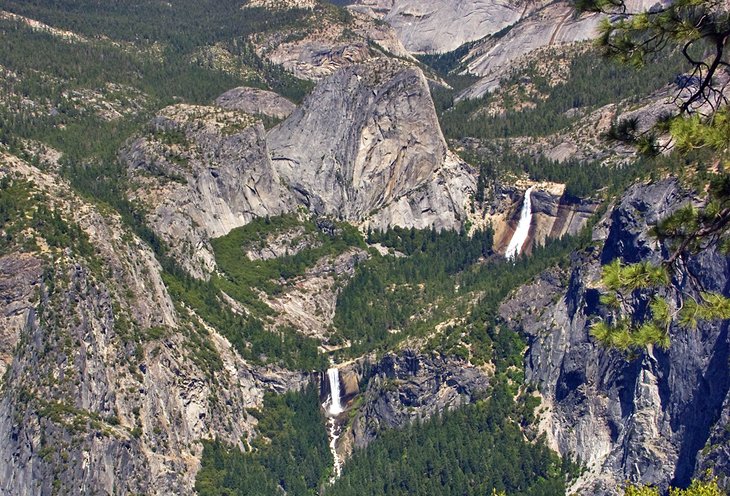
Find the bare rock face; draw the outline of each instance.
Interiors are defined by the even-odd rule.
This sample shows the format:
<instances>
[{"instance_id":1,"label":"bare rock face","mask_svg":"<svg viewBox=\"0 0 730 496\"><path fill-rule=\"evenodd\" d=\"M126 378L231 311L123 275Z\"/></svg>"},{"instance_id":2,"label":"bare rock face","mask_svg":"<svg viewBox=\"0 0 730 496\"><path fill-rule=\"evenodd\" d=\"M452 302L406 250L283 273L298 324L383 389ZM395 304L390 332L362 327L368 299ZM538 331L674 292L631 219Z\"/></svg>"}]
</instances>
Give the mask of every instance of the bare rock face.
<instances>
[{"instance_id":1,"label":"bare rock face","mask_svg":"<svg viewBox=\"0 0 730 496\"><path fill-rule=\"evenodd\" d=\"M529 232L521 253L531 253L534 248L545 244L548 239L557 239L567 235L576 235L582 230L601 203L595 200L575 198L565 194L565 185L558 183L521 181L515 186L498 186L490 202L484 206L483 211L471 217L472 223L475 227L482 228L490 225L494 231L494 249L499 253L503 253L511 241L520 219L526 191L531 185L534 189L531 194L531 210L532 214Z\"/></svg>"},{"instance_id":2,"label":"bare rock face","mask_svg":"<svg viewBox=\"0 0 730 496\"><path fill-rule=\"evenodd\" d=\"M523 16L528 4L519 0L441 0L426 2L415 0L359 0L354 8L371 12L381 18L393 27L406 48L413 53L441 53L451 51L468 42L475 41L515 23Z\"/></svg>"},{"instance_id":3,"label":"bare rock face","mask_svg":"<svg viewBox=\"0 0 730 496\"><path fill-rule=\"evenodd\" d=\"M713 468L721 475L727 466L726 424L729 413L730 370L727 366L730 344L727 321L704 322L695 332L673 324L670 330L672 344L668 350L651 349L632 357L601 347L589 334L590 321L602 314L597 287L602 265L618 257L628 262L647 260L658 262L664 247L649 236L648 229L677 208L694 200L673 181L633 186L618 204L594 230L594 239L604 241L603 249L592 248L575 255L569 270L551 270L529 285L523 287L501 305L500 312L506 323L527 333L529 346L526 356L526 379L538 388L543 397L543 412L540 425L550 445L562 454L574 456L587 467L572 489L582 494L618 495L625 480L665 487L687 484L692 477L701 476L704 468ZM681 290L695 294L697 281L707 290L730 295L730 259L711 248L692 258L673 281Z\"/></svg>"},{"instance_id":4,"label":"bare rock face","mask_svg":"<svg viewBox=\"0 0 730 496\"><path fill-rule=\"evenodd\" d=\"M423 72L406 63L385 58L343 69L324 81L285 121L265 135L262 124L241 109L280 116L294 107L269 93L243 88L232 89L217 100L221 108L179 104L165 109L149 123L149 132L120 152L133 181L127 196L147 207L149 223L171 248L171 253L193 276L206 278L216 267L209 239L222 236L256 218L293 211L300 203L318 215L327 215L379 229L393 226L446 229L458 229L466 219L466 208L475 186L474 172L447 149Z\"/></svg>"},{"instance_id":5,"label":"bare rock face","mask_svg":"<svg viewBox=\"0 0 730 496\"><path fill-rule=\"evenodd\" d=\"M341 287L336 281L353 276L358 263L368 258L367 252L358 248L353 248L335 257L327 257L322 259L304 274L296 278L280 293L265 300L266 304L278 314L273 319L273 328L282 328L291 327L306 335L325 341L333 332L337 300Z\"/></svg>"},{"instance_id":6,"label":"bare rock face","mask_svg":"<svg viewBox=\"0 0 730 496\"><path fill-rule=\"evenodd\" d=\"M284 122L269 132L268 140L275 168L301 203L317 214L331 215L351 221L362 221L372 217L377 225L429 226L435 224L437 228L456 228L463 222L467 195L473 192L475 180L465 165L451 156L441 133L425 77L419 69L398 61L380 59L341 70L319 85L301 106Z\"/></svg>"},{"instance_id":7,"label":"bare rock face","mask_svg":"<svg viewBox=\"0 0 730 496\"><path fill-rule=\"evenodd\" d=\"M728 394L722 407L722 412L720 417L710 430L710 435L703 449L699 452L696 467L696 474L704 474L709 470L718 476L725 491L730 490L730 427L730 394Z\"/></svg>"},{"instance_id":8,"label":"bare rock face","mask_svg":"<svg viewBox=\"0 0 730 496\"><path fill-rule=\"evenodd\" d=\"M588 40L596 37L600 16L596 14L585 14L575 19L574 7L565 1L550 4L524 18L501 37L490 37L473 47L467 57L467 71L483 78L462 93L459 98L478 98L498 87L500 80L519 59L540 48L552 45Z\"/></svg>"},{"instance_id":9,"label":"bare rock face","mask_svg":"<svg viewBox=\"0 0 730 496\"><path fill-rule=\"evenodd\" d=\"M473 171L452 153L448 152L442 166L427 184L398 198L392 203L376 211L365 221L365 225L375 230L384 230L391 226L414 227L418 229L427 229L433 226L439 229L458 229L463 225L468 214L466 206L471 200L475 185Z\"/></svg>"},{"instance_id":10,"label":"bare rock face","mask_svg":"<svg viewBox=\"0 0 730 496\"><path fill-rule=\"evenodd\" d=\"M13 353L19 341L23 329L33 310L33 304L36 297L35 292L42 280L42 260L30 254L14 254L0 257L0 295L4 303L3 311L0 315L0 378L4 374L8 366L12 363Z\"/></svg>"},{"instance_id":11,"label":"bare rock face","mask_svg":"<svg viewBox=\"0 0 730 496\"><path fill-rule=\"evenodd\" d=\"M575 235L579 233L599 206L599 202L574 198L564 194L555 195L546 190L536 190L531 194L533 215L532 228L528 240L530 247L544 245L547 239L561 238L565 235Z\"/></svg>"},{"instance_id":12,"label":"bare rock face","mask_svg":"<svg viewBox=\"0 0 730 496\"><path fill-rule=\"evenodd\" d=\"M227 91L216 99L216 105L224 109L231 110L237 110L248 114L259 115L264 115L279 119L283 119L289 116L296 107L295 105L285 98L273 92L249 87L240 87Z\"/></svg>"},{"instance_id":13,"label":"bare rock face","mask_svg":"<svg viewBox=\"0 0 730 496\"><path fill-rule=\"evenodd\" d=\"M553 45L567 44L594 39L598 36L598 28L601 21L605 16L601 14L589 13L576 16L574 6L567 1L539 4L528 15L524 15L505 32L486 38L473 46L463 60L466 64L467 72L483 78L462 92L457 99L478 98L496 89L499 85L501 80L518 61L538 49ZM650 8L655 2L644 0L635 0L626 3L631 11L640 11Z\"/></svg>"},{"instance_id":14,"label":"bare rock face","mask_svg":"<svg viewBox=\"0 0 730 496\"><path fill-rule=\"evenodd\" d=\"M223 235L257 217L280 214L289 210L294 203L270 162L262 124L249 115L235 111L188 105L177 105L163 110L150 124L150 134L137 140L121 154L136 185L129 194L130 198L142 201L149 211L148 221L170 246L177 259L196 277L206 277L216 267L209 240Z\"/></svg>"}]
</instances>

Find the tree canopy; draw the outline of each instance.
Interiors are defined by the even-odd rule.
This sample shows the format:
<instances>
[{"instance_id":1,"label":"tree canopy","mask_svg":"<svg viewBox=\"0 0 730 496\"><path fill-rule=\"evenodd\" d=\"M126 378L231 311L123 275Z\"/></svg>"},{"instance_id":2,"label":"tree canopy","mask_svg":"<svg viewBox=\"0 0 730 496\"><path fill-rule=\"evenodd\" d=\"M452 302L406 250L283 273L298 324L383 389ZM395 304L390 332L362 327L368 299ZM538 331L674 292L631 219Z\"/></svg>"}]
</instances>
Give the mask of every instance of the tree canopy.
<instances>
[{"instance_id":1,"label":"tree canopy","mask_svg":"<svg viewBox=\"0 0 730 496\"><path fill-rule=\"evenodd\" d=\"M724 0L677 0L642 11L632 11L625 0L577 0L576 5L579 10L612 14L603 21L600 30L599 44L605 55L638 66L643 66L648 60L668 47L678 46L685 57L693 66L688 77L679 78L677 82L680 90L677 95L680 112L703 111L713 113L721 106L728 103L725 93L727 82L720 76L730 68L727 52L728 39L730 35L730 4Z\"/></svg>"},{"instance_id":2,"label":"tree canopy","mask_svg":"<svg viewBox=\"0 0 730 496\"><path fill-rule=\"evenodd\" d=\"M578 10L611 14L602 23L598 43L604 55L639 67L658 54L670 49L679 50L690 64L690 72L677 77L674 101L677 105L676 113L657 126L659 131L668 131L678 152L683 153L700 148L710 149L717 173L703 186L705 197L702 206L689 205L679 209L655 227L654 233L665 245L670 253L658 268L645 263L623 265L618 259L605 267L602 279L605 291L600 300L610 311L610 318L593 323L592 335L605 344L624 350L656 344L669 347L669 328L675 316L682 326L695 328L700 320L730 319L730 299L720 294L705 291L701 286L692 288L692 294L683 291L678 294L679 306L675 309L667 297L665 289L671 282L670 272L687 270L686 257L701 250L716 248L727 254L730 244L730 178L725 170L730 136L726 90L730 77L727 49L730 32L730 3L723 0L679 0L644 11L632 11L624 0L576 0ZM653 143L653 134L640 136L635 121L616 122L608 138L632 142L645 151L658 151ZM632 302L642 298L650 302L648 311L639 312Z\"/></svg>"}]
</instances>

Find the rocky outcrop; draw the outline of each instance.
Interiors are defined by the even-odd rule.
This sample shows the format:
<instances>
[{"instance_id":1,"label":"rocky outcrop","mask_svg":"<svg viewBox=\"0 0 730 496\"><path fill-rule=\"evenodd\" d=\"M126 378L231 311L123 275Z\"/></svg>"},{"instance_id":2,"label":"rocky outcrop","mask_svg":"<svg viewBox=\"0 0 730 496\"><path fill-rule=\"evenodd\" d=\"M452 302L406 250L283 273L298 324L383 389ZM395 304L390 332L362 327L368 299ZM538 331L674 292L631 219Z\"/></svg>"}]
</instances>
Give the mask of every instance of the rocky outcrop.
<instances>
[{"instance_id":1,"label":"rocky outcrop","mask_svg":"<svg viewBox=\"0 0 730 496\"><path fill-rule=\"evenodd\" d=\"M363 63L385 53L391 55L407 59L412 58L409 52L403 46L394 30L387 23L377 22L365 14L354 12L348 13L334 12L331 7L320 7L306 22L294 28L254 36L253 40L259 54L273 63L281 65L299 78L315 81L328 77L338 70L356 64Z\"/></svg>"},{"instance_id":2,"label":"rocky outcrop","mask_svg":"<svg viewBox=\"0 0 730 496\"><path fill-rule=\"evenodd\" d=\"M393 26L404 45L411 53L442 53L451 51L468 42L479 40L517 22L529 7L529 3L519 0L442 0L427 2L416 0L359 0L352 8L371 13Z\"/></svg>"},{"instance_id":3,"label":"rocky outcrop","mask_svg":"<svg viewBox=\"0 0 730 496\"><path fill-rule=\"evenodd\" d=\"M444 162L427 183L408 193L399 197L393 202L373 212L365 221L363 227L375 230L385 230L391 226L412 227L419 229L428 229L432 227L439 229L460 229L468 215L467 207L473 194L475 183L471 169L454 155L448 151Z\"/></svg>"},{"instance_id":4,"label":"rocky outcrop","mask_svg":"<svg viewBox=\"0 0 730 496\"><path fill-rule=\"evenodd\" d=\"M150 133L134 142L121 153L122 160L126 163L134 185L129 193L130 199L142 202L149 211L147 219L156 232L168 243L173 254L192 275L206 278L216 266L209 240L223 235L257 217L280 214L294 208L294 201L270 162L263 126L250 115L236 111L189 105L177 105L165 109L149 123Z\"/></svg>"},{"instance_id":5,"label":"rocky outcrop","mask_svg":"<svg viewBox=\"0 0 730 496\"><path fill-rule=\"evenodd\" d=\"M537 189L531 195L532 200L531 204L533 213L532 226L527 242L529 247L544 245L547 240L561 238L565 235L577 235L588 222L598 207L600 203L594 200L588 200L572 197L564 193L556 195L546 190Z\"/></svg>"},{"instance_id":6,"label":"rocky outcrop","mask_svg":"<svg viewBox=\"0 0 730 496\"><path fill-rule=\"evenodd\" d=\"M248 114L257 115L263 115L279 119L283 119L289 116L296 107L293 103L276 93L255 88L245 87L239 87L228 91L223 94L216 99L216 105L227 110L237 110Z\"/></svg>"},{"instance_id":7,"label":"rocky outcrop","mask_svg":"<svg viewBox=\"0 0 730 496\"><path fill-rule=\"evenodd\" d=\"M0 315L0 360L0 377L2 377L12 361L14 352L26 323L31 316L36 298L36 291L42 281L43 260L31 254L12 254L0 258L0 293L3 303L3 311Z\"/></svg>"},{"instance_id":8,"label":"rocky outcrop","mask_svg":"<svg viewBox=\"0 0 730 496\"><path fill-rule=\"evenodd\" d=\"M726 491L730 489L730 397L728 394L722 407L722 412L720 417L711 429L707 441L699 453L695 472L698 474L706 473L708 470L717 475L720 480L720 484L724 487Z\"/></svg>"},{"instance_id":9,"label":"rocky outcrop","mask_svg":"<svg viewBox=\"0 0 730 496\"><path fill-rule=\"evenodd\" d=\"M293 211L300 203L317 215L328 215L380 230L393 226L446 229L458 229L467 218L466 209L476 184L472 169L450 152L441 133L426 79L419 69L407 63L389 59L381 59L341 70L317 86L304 103L266 136L262 124L242 109L275 116L284 114L290 108L273 95L240 87L221 96L217 102L222 108L187 105L176 105L165 109L149 123L149 132L126 147L120 154L133 181L127 197L146 207L148 222L167 244L175 258L194 276L205 279L216 267L209 239L221 236L257 217L272 216Z\"/></svg>"},{"instance_id":10,"label":"rocky outcrop","mask_svg":"<svg viewBox=\"0 0 730 496\"><path fill-rule=\"evenodd\" d=\"M465 219L465 206L476 181L467 166L451 155L442 136L425 77L419 69L399 61L379 59L373 62L343 69L319 85L300 107L286 121L269 132L268 141L276 170L299 200L313 212L358 222L372 218L375 227L394 225L446 228L457 228Z\"/></svg>"},{"instance_id":11,"label":"rocky outcrop","mask_svg":"<svg viewBox=\"0 0 730 496\"><path fill-rule=\"evenodd\" d=\"M424 420L435 414L470 403L484 394L489 384L490 374L458 359L420 354L412 351L405 351L397 354L387 354L368 373L369 379L367 388L352 421L351 427L343 437L342 450L348 455L353 448L359 449L368 445L382 430L403 427L419 419Z\"/></svg>"},{"instance_id":12,"label":"rocky outcrop","mask_svg":"<svg viewBox=\"0 0 730 496\"><path fill-rule=\"evenodd\" d=\"M509 140L510 146L524 150L528 154L536 155L540 154L551 160L565 162L569 160L582 162L597 161L606 167L620 167L636 159L636 150L634 146L618 141L613 142L605 140L605 134L609 131L612 124L627 119L637 119L637 132L643 133L654 127L661 117L676 111L677 107L672 101L671 88L667 87L653 94L642 101L639 109L635 103L630 106L633 110L623 111L622 108L629 106L627 102L606 105L581 116L581 109L575 109L580 119L568 129L537 139L529 137L517 137ZM657 141L660 146L666 145L667 140L665 136L659 136Z\"/></svg>"},{"instance_id":13,"label":"rocky outcrop","mask_svg":"<svg viewBox=\"0 0 730 496\"><path fill-rule=\"evenodd\" d=\"M320 340L325 343L335 330L333 325L337 301L341 288L337 281L351 278L357 265L369 256L363 249L353 248L335 257L327 257L322 259L304 274L294 279L278 294L269 297L265 300L266 304L276 312L276 316L272 318L272 328L293 328L301 333Z\"/></svg>"},{"instance_id":14,"label":"rocky outcrop","mask_svg":"<svg viewBox=\"0 0 730 496\"><path fill-rule=\"evenodd\" d=\"M667 351L656 348L630 356L601 347L589 334L590 321L602 315L598 288L602 264L619 257L628 262L644 260L661 261L664 247L648 234L650 227L693 198L672 180L632 187L594 230L594 239L603 241L603 249L590 248L574 256L569 270L552 270L518 291L501 306L500 313L505 322L528 335L529 346L526 356L526 380L536 386L544 398L540 425L552 447L562 453L576 458L587 467L572 489L589 494L618 494L625 480L667 487L670 483L684 485L706 467L717 467L719 474L727 465L723 420L728 418L730 336L727 322L703 322L695 332L672 325L670 331L672 343ZM674 276L674 288L696 295L698 284L708 290L730 295L730 260L710 247L690 259L687 265ZM677 298L676 289L666 295L671 299Z\"/></svg>"},{"instance_id":15,"label":"rocky outcrop","mask_svg":"<svg viewBox=\"0 0 730 496\"><path fill-rule=\"evenodd\" d=\"M576 14L574 5L565 1L537 4L533 10L508 28L475 44L462 60L467 72L482 77L479 81L462 92L457 99L478 98L496 89L500 85L500 81L520 59L541 48L556 45L562 45L594 39L598 36L598 28L605 15L592 13ZM651 8L656 2L644 0L626 2L629 9L637 12Z\"/></svg>"},{"instance_id":16,"label":"rocky outcrop","mask_svg":"<svg viewBox=\"0 0 730 496\"><path fill-rule=\"evenodd\" d=\"M558 2L549 4L526 17L507 31L504 35L490 37L474 46L464 59L468 72L483 78L463 92L458 98L477 98L497 88L500 80L509 72L509 68L521 58L538 49L549 45L567 43L592 39L596 36L600 17L595 14L586 14L576 19L574 7L567 2Z\"/></svg>"},{"instance_id":17,"label":"rocky outcrop","mask_svg":"<svg viewBox=\"0 0 730 496\"><path fill-rule=\"evenodd\" d=\"M309 232L302 226L297 226L283 231L270 233L264 238L258 241L242 247L247 258L252 261L261 260L269 260L289 256L293 256L304 250L313 249L321 245L321 240L317 237L316 233Z\"/></svg>"},{"instance_id":18,"label":"rocky outcrop","mask_svg":"<svg viewBox=\"0 0 730 496\"><path fill-rule=\"evenodd\" d=\"M636 159L636 147L626 142L605 139L613 124L630 119L636 122L638 135L657 129L656 124L677 111L678 105L675 99L675 85L667 85L639 100L635 98L615 103L611 103L592 110L585 108L574 108L565 112L563 116L576 119L567 127L552 134L538 137L532 136L515 136L499 140L482 140L471 138L464 138L459 141L457 147L462 147L481 157L487 158L495 153L495 141L502 150L518 150L526 156L542 156L550 160L563 163L565 167L575 167L576 163L597 162L607 168L619 168L633 163ZM513 79L509 85L503 86L495 96L495 101L508 95L513 95L515 90L524 84ZM668 134L659 134L657 138L657 145L662 149L671 150L672 144ZM478 112L488 111L493 115L498 115L506 108L502 105L491 104L486 108L482 108ZM566 50L564 61L571 56ZM530 60L535 60L536 54L532 54Z\"/></svg>"}]
</instances>

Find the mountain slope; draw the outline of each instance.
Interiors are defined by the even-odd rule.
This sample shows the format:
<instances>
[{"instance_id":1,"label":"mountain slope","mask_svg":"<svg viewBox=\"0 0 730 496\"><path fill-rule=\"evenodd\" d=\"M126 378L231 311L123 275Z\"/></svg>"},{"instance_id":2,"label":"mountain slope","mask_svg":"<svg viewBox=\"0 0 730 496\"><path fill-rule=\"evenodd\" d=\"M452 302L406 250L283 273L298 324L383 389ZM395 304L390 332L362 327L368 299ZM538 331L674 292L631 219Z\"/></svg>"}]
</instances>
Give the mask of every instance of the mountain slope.
<instances>
[{"instance_id":1,"label":"mountain slope","mask_svg":"<svg viewBox=\"0 0 730 496\"><path fill-rule=\"evenodd\" d=\"M490 494L504 490L515 495L565 494L567 486L593 495L619 495L624 481L685 485L705 470L728 471L728 321L703 323L696 333L671 326L672 347L624 355L601 347L589 333L590 322L608 315L599 298L601 267L613 259L660 262L668 247L649 234L656 222L685 203L702 204L704 181L727 164L705 155L636 160L634 148L603 141L618 119L637 117L637 130L648 131L670 104L683 56L674 54L638 73L601 63L581 39L590 37L598 16L573 17L568 4L465 1L364 0L346 9L315 0L125 2L0 0L0 28L6 42L0 57L0 289L0 494L77 494L81 489L106 494L363 494ZM666 298L709 288L728 295L728 257L711 244L677 272ZM504 252L524 218L525 245L517 259L505 261ZM329 408L338 389L343 412ZM415 59L410 52L447 51Z\"/></svg>"},{"instance_id":2,"label":"mountain slope","mask_svg":"<svg viewBox=\"0 0 730 496\"><path fill-rule=\"evenodd\" d=\"M369 12L391 25L395 29L406 48L413 53L440 53L452 51L466 43L478 40L514 24L530 10L534 7L528 2L515 1L473 0L442 0L427 3L410 0L359 0L352 9Z\"/></svg>"},{"instance_id":3,"label":"mountain slope","mask_svg":"<svg viewBox=\"0 0 730 496\"><path fill-rule=\"evenodd\" d=\"M175 307L160 276L161 269L151 249L126 229L115 214L102 211L73 194L66 182L4 153L0 164L5 202L17 187L29 189L28 204L21 204L33 213L34 225L17 233L17 245L4 246L0 264L4 280L13 284L3 284L3 315L11 316L2 329L2 339L14 353L3 357L4 374L0 399L0 470L3 474L0 490L3 494L49 494L56 492L74 493L80 486L111 493L143 492L151 494L190 493L201 449L198 439L215 435L235 444L252 435L256 421L244 409L260 405L265 389L297 387L303 379L302 375L252 369L237 356L227 341L180 307ZM69 229L77 241L69 248L62 235ZM15 227L6 223L2 228L7 232Z\"/></svg>"}]
</instances>

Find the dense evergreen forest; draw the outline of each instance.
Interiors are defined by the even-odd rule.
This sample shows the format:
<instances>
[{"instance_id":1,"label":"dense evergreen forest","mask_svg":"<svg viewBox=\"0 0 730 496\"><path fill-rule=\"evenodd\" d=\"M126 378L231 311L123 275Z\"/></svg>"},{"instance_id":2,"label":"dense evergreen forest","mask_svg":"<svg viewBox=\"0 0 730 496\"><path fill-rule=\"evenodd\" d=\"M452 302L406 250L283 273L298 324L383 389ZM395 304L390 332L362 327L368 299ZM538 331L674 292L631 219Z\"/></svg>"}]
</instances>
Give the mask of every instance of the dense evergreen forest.
<instances>
[{"instance_id":1,"label":"dense evergreen forest","mask_svg":"<svg viewBox=\"0 0 730 496\"><path fill-rule=\"evenodd\" d=\"M348 463L342 477L324 493L339 496L362 496L409 495L477 496L490 495L495 491L517 496L536 496L564 494L567 480L572 471L571 463L564 463L541 442L533 444L526 440L517 420L520 415L519 408L513 400L511 390L503 383L497 383L490 392L489 398L433 418L420 425L416 424L401 430L392 430L385 433L363 451L356 453Z\"/></svg>"},{"instance_id":2,"label":"dense evergreen forest","mask_svg":"<svg viewBox=\"0 0 730 496\"><path fill-rule=\"evenodd\" d=\"M311 385L302 392L266 396L262 413L252 409L251 414L257 417L260 436L254 440L248 451L243 453L238 449L216 440L204 443L202 466L197 478L195 488L200 496L224 496L236 494L252 496L271 496L279 493L282 488L290 496L315 496L324 482L328 479L332 469L332 456L329 450L325 422L319 403L318 387Z\"/></svg>"},{"instance_id":3,"label":"dense evergreen forest","mask_svg":"<svg viewBox=\"0 0 730 496\"><path fill-rule=\"evenodd\" d=\"M517 95L508 90L480 98L455 102L456 91L435 86L433 93L442 128L447 138L458 140L467 137L485 139L506 138L518 136L544 136L567 128L578 121L585 113L607 104L619 102L632 104L660 88L674 84L677 77L687 69L687 61L678 50L662 53L662 63L648 64L640 69L602 59L594 49L569 55L562 63L568 64L569 76L563 81L554 81L552 75L541 72L536 61L514 71L502 84L502 88L515 89ZM503 112L493 116L482 110L498 98ZM434 69L449 69L449 65L444 66L441 59L422 59L434 63ZM527 80L533 88L530 94L519 93ZM448 81L451 74L445 72ZM457 88L461 86L457 80L455 84Z\"/></svg>"},{"instance_id":4,"label":"dense evergreen forest","mask_svg":"<svg viewBox=\"0 0 730 496\"><path fill-rule=\"evenodd\" d=\"M326 484L331 472L332 457L327 448L327 438L316 388L311 386L304 391L278 396L266 396L263 412L251 411L259 420L259 429L265 440L258 438L246 453L218 441L206 442L196 488L201 496L219 496L235 494L272 495L283 489L292 496L333 495L406 495L410 494L475 495L491 494L494 490L517 496L563 495L568 480L577 474L577 467L568 460L562 460L547 448L542 439L527 440L520 425L531 420L534 410L539 404L529 392L519 393L519 381L512 380L510 371L521 366L522 343L517 335L506 338L514 344L509 352L517 358L497 362L496 382L483 398L472 404L401 429L386 431L365 450L357 452L346 465L343 475L332 485ZM506 328L501 334L511 334Z\"/></svg>"},{"instance_id":5,"label":"dense evergreen forest","mask_svg":"<svg viewBox=\"0 0 730 496\"><path fill-rule=\"evenodd\" d=\"M501 339L493 326L497 304L511 290L526 282L543 270L566 259L569 253L590 243L589 230L585 230L579 235L548 241L544 247L537 247L530 257L522 257L513 264L492 253L492 230L478 231L471 237L463 233L395 229L380 233L369 232L367 238L390 248L395 255L373 256L358 266L355 275L338 297L335 323L344 338L350 341L350 347L341 353L356 357L370 350L389 350L410 336L428 334L436 323L443 321L446 315L470 315L465 327L449 327L446 332L433 337L431 349L461 356L476 363L484 363L504 351L494 344L493 339ZM482 294L477 305L471 304L469 295L476 293Z\"/></svg>"}]
</instances>

